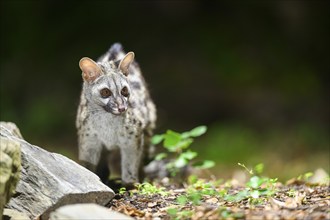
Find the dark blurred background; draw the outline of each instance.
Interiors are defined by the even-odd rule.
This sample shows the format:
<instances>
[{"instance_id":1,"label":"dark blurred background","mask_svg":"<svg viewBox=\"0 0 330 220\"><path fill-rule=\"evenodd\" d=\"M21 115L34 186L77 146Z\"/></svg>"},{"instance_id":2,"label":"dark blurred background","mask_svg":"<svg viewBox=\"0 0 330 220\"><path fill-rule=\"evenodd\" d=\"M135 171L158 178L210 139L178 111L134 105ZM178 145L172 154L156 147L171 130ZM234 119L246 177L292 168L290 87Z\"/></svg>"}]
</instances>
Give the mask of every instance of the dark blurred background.
<instances>
[{"instance_id":1,"label":"dark blurred background","mask_svg":"<svg viewBox=\"0 0 330 220\"><path fill-rule=\"evenodd\" d=\"M182 132L201 124L209 126L208 132L194 143L194 149L199 152L201 158L215 160L218 166L212 171L219 177L226 177L237 168L237 161L251 166L262 161L273 178L277 176L283 179L322 167L329 172L329 100L329 54L330 24L329 1L226 1L222 2L208 1L94 1L9 1L1 0L0 18L1 26L1 87L0 100L1 120L16 122L26 140L49 150L61 153L75 160L77 153L75 118L82 81L78 63L81 57L88 56L95 59L107 50L112 43L121 42L127 51L134 51L147 81L153 98L158 108L158 134L170 129Z\"/></svg>"}]
</instances>

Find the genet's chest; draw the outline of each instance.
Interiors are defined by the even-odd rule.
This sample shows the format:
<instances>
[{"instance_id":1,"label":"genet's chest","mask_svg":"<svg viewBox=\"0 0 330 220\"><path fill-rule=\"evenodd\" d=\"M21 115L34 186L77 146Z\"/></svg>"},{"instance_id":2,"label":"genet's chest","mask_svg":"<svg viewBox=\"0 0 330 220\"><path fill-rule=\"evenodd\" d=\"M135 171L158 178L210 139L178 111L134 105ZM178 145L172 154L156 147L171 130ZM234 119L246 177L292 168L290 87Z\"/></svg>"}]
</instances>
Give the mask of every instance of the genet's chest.
<instances>
[{"instance_id":1,"label":"genet's chest","mask_svg":"<svg viewBox=\"0 0 330 220\"><path fill-rule=\"evenodd\" d=\"M99 139L106 145L117 145L123 142L134 137L138 137L142 132L142 127L141 123L137 118L133 116L129 110L125 114L118 116L110 113L99 115L95 115L90 117L91 124L91 128Z\"/></svg>"}]
</instances>

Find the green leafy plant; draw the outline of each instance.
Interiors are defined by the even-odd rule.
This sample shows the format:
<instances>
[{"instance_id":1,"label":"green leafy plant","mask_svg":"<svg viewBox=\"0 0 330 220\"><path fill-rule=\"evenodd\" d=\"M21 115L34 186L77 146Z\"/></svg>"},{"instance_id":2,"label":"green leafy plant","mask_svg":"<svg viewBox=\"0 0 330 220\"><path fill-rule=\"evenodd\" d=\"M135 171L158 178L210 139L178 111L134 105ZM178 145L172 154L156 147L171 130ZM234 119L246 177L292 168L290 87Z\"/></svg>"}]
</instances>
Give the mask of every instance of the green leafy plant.
<instances>
[{"instance_id":1,"label":"green leafy plant","mask_svg":"<svg viewBox=\"0 0 330 220\"><path fill-rule=\"evenodd\" d=\"M182 219L187 219L191 218L192 214L193 216L193 211L187 210L181 210L177 208L169 208L168 210L167 208L167 213L170 215L171 219L179 220Z\"/></svg>"},{"instance_id":2,"label":"green leafy plant","mask_svg":"<svg viewBox=\"0 0 330 220\"><path fill-rule=\"evenodd\" d=\"M135 185L137 186L137 193L141 194L142 195L150 195L159 194L163 196L169 195L168 194L168 192L164 190L166 189L163 187L158 187L154 185L150 184L152 183L145 182L145 183Z\"/></svg>"},{"instance_id":3,"label":"green leafy plant","mask_svg":"<svg viewBox=\"0 0 330 220\"><path fill-rule=\"evenodd\" d=\"M298 180L302 181L307 182L310 178L311 177L314 175L313 172L309 172L305 173L301 175L298 176L297 179Z\"/></svg>"},{"instance_id":4,"label":"green leafy plant","mask_svg":"<svg viewBox=\"0 0 330 220\"><path fill-rule=\"evenodd\" d=\"M202 179L198 179L193 183L191 183L187 189L185 194L179 196L176 200L178 204L183 205L190 203L193 205L199 205L204 197L207 196L221 196L224 192L222 191L220 192L217 190L212 182L206 182L206 181Z\"/></svg>"},{"instance_id":5,"label":"green leafy plant","mask_svg":"<svg viewBox=\"0 0 330 220\"><path fill-rule=\"evenodd\" d=\"M264 165L263 164L259 164L254 167L254 169L248 169L244 164L238 163L238 165L244 168L251 176L249 180L246 184L246 188L243 190L233 195L227 195L223 198L227 201L234 202L238 202L247 199L250 203L254 204L258 204L263 202L264 200L273 195L277 192L275 186L277 182L277 178L273 179L267 177L263 177L259 175L263 172Z\"/></svg>"},{"instance_id":6,"label":"green leafy plant","mask_svg":"<svg viewBox=\"0 0 330 220\"><path fill-rule=\"evenodd\" d=\"M118 193L121 195L125 194L127 191L125 187L122 187L120 188Z\"/></svg>"},{"instance_id":7,"label":"green leafy plant","mask_svg":"<svg viewBox=\"0 0 330 220\"><path fill-rule=\"evenodd\" d=\"M296 189L292 188L290 188L286 193L286 195L290 197L294 197L298 192Z\"/></svg>"},{"instance_id":8,"label":"green leafy plant","mask_svg":"<svg viewBox=\"0 0 330 220\"><path fill-rule=\"evenodd\" d=\"M222 207L218 209L219 215L220 218L223 219L244 219L244 213L240 212L236 213L233 212L229 209L225 207Z\"/></svg>"},{"instance_id":9,"label":"green leafy plant","mask_svg":"<svg viewBox=\"0 0 330 220\"><path fill-rule=\"evenodd\" d=\"M159 144L163 141L163 147L168 151L156 155L155 160L160 160L171 157L175 159L169 161L166 166L170 172L173 177L178 173L180 169L187 165L198 155L197 152L190 150L189 147L193 142L195 138L200 136L204 134L207 130L207 126L199 126L187 132L180 133L170 130L169 130L164 134L155 135L152 139L152 143L155 145ZM212 167L216 164L212 161L208 160L203 161L194 163L193 166L200 169L207 169Z\"/></svg>"},{"instance_id":10,"label":"green leafy plant","mask_svg":"<svg viewBox=\"0 0 330 220\"><path fill-rule=\"evenodd\" d=\"M213 181L209 181L202 179L197 178L197 177L193 175L188 178L188 187L186 188L186 192L179 196L178 196L176 200L177 206L174 207L167 210L168 214L174 219L190 219L193 213L194 212L182 209L182 207L200 206L205 199L215 198L219 199L220 197L224 197L225 194L227 194L227 190L223 189L218 190L217 186L223 181L221 180ZM227 213L228 215L219 212L219 216L223 214L229 217L236 216L236 214Z\"/></svg>"}]
</instances>

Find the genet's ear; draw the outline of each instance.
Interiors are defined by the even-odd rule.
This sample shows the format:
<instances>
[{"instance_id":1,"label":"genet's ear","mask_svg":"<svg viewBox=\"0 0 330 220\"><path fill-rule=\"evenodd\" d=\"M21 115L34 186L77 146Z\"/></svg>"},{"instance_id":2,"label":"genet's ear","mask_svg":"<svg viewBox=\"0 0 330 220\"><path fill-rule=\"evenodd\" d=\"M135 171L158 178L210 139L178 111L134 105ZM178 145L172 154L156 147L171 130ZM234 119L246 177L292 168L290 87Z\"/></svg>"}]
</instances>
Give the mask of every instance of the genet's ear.
<instances>
[{"instance_id":1,"label":"genet's ear","mask_svg":"<svg viewBox=\"0 0 330 220\"><path fill-rule=\"evenodd\" d=\"M119 68L126 77L128 74L129 67L132 62L133 62L134 58L134 56L135 56L133 52L130 52L125 55L125 56L121 61L118 67L118 70Z\"/></svg>"},{"instance_id":2,"label":"genet's ear","mask_svg":"<svg viewBox=\"0 0 330 220\"><path fill-rule=\"evenodd\" d=\"M101 75L102 72L100 67L91 59L87 57L83 57L79 62L79 66L82 71L82 76L84 80L88 82L92 82Z\"/></svg>"}]
</instances>

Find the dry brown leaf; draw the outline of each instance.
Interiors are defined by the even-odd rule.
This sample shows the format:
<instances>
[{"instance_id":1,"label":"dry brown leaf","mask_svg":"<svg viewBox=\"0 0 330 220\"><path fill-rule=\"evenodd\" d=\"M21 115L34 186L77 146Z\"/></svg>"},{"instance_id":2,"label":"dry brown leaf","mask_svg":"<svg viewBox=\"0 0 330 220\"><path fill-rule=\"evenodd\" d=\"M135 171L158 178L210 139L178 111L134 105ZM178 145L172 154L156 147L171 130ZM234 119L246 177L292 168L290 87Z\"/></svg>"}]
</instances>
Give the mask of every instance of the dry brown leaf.
<instances>
[{"instance_id":1,"label":"dry brown leaf","mask_svg":"<svg viewBox=\"0 0 330 220\"><path fill-rule=\"evenodd\" d=\"M147 206L150 208L157 206L157 202L149 202Z\"/></svg>"},{"instance_id":2,"label":"dry brown leaf","mask_svg":"<svg viewBox=\"0 0 330 220\"><path fill-rule=\"evenodd\" d=\"M210 203L215 204L218 202L218 199L214 197L212 198L210 198L205 201L206 203Z\"/></svg>"}]
</instances>

